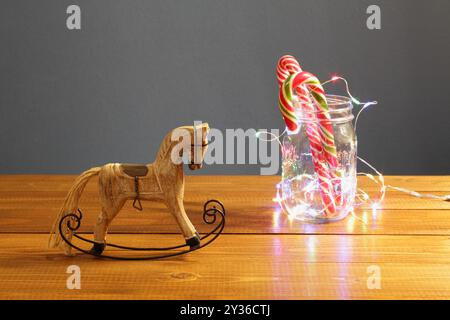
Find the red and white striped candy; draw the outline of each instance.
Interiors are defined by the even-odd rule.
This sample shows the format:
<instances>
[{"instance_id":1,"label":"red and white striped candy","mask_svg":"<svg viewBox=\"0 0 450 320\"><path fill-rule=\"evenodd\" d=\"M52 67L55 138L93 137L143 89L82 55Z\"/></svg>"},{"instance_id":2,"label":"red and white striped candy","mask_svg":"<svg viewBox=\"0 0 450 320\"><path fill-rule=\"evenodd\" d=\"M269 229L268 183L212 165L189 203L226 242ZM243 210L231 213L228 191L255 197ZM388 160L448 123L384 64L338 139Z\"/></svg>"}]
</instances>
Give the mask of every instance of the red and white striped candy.
<instances>
[{"instance_id":1,"label":"red and white striped candy","mask_svg":"<svg viewBox=\"0 0 450 320\"><path fill-rule=\"evenodd\" d=\"M302 70L299 63L293 56L287 55L281 57L277 65L277 79L280 87L290 74L301 72ZM312 122L307 124L306 131L309 140L314 162L322 161L323 157L322 150L322 145L319 130L316 123ZM313 115L315 110L312 102L310 98L309 91L306 85L300 85L297 90L297 95L300 101L301 106L306 110L305 114L307 117ZM291 106L295 110L295 106ZM292 108L289 105L287 108Z\"/></svg>"},{"instance_id":2,"label":"red and white striped candy","mask_svg":"<svg viewBox=\"0 0 450 320\"><path fill-rule=\"evenodd\" d=\"M313 119L306 124L306 133L309 139L313 162L315 171L318 176L320 189L323 203L327 214L333 214L335 211L335 205L332 179L329 169L326 164L326 160L323 151L320 132L319 128ZM295 74L301 72L302 70L297 60L291 56L288 55L281 57L277 65L277 79L280 86L280 95L279 104L283 106L283 110L296 110L293 103L281 102L288 100L292 101L295 91L290 90L287 94L290 98L284 96L286 92L281 90L282 85L291 74ZM298 85L296 92L302 108L304 108L306 117L314 117L315 108L309 94L308 88L306 84Z\"/></svg>"},{"instance_id":3,"label":"red and white striped candy","mask_svg":"<svg viewBox=\"0 0 450 320\"><path fill-rule=\"evenodd\" d=\"M308 72L302 72L291 75L282 86L287 90L295 90L305 84L311 90L311 94L315 101L314 105L316 109L316 115L318 120L320 131L320 135L324 154L331 170L335 171L338 165L336 148L334 140L334 135L329 109L324 90L317 77ZM289 104L293 102L285 101Z\"/></svg>"}]
</instances>

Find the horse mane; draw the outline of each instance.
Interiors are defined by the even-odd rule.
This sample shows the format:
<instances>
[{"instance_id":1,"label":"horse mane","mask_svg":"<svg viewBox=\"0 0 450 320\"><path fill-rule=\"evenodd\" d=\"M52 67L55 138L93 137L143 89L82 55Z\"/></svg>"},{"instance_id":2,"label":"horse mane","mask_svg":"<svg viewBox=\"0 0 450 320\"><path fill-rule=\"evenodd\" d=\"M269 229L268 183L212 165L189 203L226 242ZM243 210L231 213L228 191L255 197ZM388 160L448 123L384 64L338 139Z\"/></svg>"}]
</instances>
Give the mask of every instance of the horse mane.
<instances>
[{"instance_id":1,"label":"horse mane","mask_svg":"<svg viewBox=\"0 0 450 320\"><path fill-rule=\"evenodd\" d=\"M160 146L159 150L157 154L156 161L162 160L166 157L172 146L176 141L172 141L172 135L173 131L182 129L184 130L188 130L190 135L192 135L190 139L193 139L194 130L194 126L182 126L172 130L168 133L167 133L162 142ZM209 129L209 125L207 123L203 123L199 125L196 128Z\"/></svg>"},{"instance_id":2,"label":"horse mane","mask_svg":"<svg viewBox=\"0 0 450 320\"><path fill-rule=\"evenodd\" d=\"M173 142L171 139L173 129L169 133L167 133L162 142L158 151L157 155L156 160L160 160L164 159L167 154L170 150L171 146Z\"/></svg>"}]
</instances>

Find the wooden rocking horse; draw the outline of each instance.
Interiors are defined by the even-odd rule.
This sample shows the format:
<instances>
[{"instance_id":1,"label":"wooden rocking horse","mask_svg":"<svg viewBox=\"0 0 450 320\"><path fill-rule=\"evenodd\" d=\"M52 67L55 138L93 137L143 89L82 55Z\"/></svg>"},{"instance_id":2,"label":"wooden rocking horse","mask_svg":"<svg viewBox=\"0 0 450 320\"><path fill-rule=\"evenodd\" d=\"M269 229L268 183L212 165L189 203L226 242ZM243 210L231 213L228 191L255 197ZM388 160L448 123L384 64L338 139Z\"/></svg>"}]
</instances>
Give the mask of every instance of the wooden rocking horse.
<instances>
[{"instance_id":1,"label":"wooden rocking horse","mask_svg":"<svg viewBox=\"0 0 450 320\"><path fill-rule=\"evenodd\" d=\"M141 200L162 200L166 205L178 224L185 239L186 245L192 250L200 247L200 236L186 214L183 203L184 193L184 177L182 157L186 151L190 151L189 157L190 161L189 166L191 170L200 169L208 145L207 136L210 127L205 122L199 125L185 126L174 129L166 135L160 147L154 162L146 165L112 163L99 167L92 168L84 172L78 177L68 193L63 205L55 221L49 240L49 247L62 247L69 256L73 246L69 244L72 238L74 229L69 222L65 225L62 221L66 215L77 218L78 202L89 179L98 175L99 194L102 208L94 230L94 241L88 241L94 244L89 253L96 255L101 255L106 246L106 236L109 225L124 205L127 200L134 200L133 206L142 211Z\"/></svg>"}]
</instances>

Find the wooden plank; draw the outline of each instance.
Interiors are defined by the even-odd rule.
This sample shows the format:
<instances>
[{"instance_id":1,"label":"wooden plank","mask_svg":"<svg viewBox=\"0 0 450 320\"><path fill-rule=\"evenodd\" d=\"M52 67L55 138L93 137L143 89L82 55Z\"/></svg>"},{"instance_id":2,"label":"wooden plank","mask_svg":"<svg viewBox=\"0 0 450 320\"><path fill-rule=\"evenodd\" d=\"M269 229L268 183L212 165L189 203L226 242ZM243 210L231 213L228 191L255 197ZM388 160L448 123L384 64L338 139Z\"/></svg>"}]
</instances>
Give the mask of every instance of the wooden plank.
<instances>
[{"instance_id":1,"label":"wooden plank","mask_svg":"<svg viewBox=\"0 0 450 320\"><path fill-rule=\"evenodd\" d=\"M0 299L336 299L383 299L387 298L406 299L448 299L450 295L450 241L448 236L346 236L310 235L224 235L213 244L197 252L181 257L161 261L129 262L102 260L85 256L67 257L58 252L45 250L46 236L29 234L0 234ZM181 239L166 235L112 235L112 240L131 245L142 245L167 244ZM81 290L66 290L67 270L68 265L78 265L81 269ZM367 267L377 265L381 273L381 289L367 289L368 276Z\"/></svg>"},{"instance_id":2,"label":"wooden plank","mask_svg":"<svg viewBox=\"0 0 450 320\"><path fill-rule=\"evenodd\" d=\"M285 213L280 210L245 208L241 210L228 205L227 223L224 233L252 233L317 234L415 234L419 235L431 234L450 235L450 212L446 210L378 210L375 214L370 210L356 212L354 216L349 216L344 220L328 224L305 224L298 221L290 221ZM179 230L174 220L165 208L155 205L151 208L147 208L142 214L130 208L124 210L115 219L110 229L110 233L178 233ZM54 217L53 212L48 210L28 208L25 216L22 210L9 209L11 210L0 209L0 233L22 232L33 233L49 233ZM92 232L98 211L95 207L83 207L85 212L80 232ZM209 231L212 227L203 223L201 210L196 206L188 209L192 221L201 234Z\"/></svg>"},{"instance_id":3,"label":"wooden plank","mask_svg":"<svg viewBox=\"0 0 450 320\"><path fill-rule=\"evenodd\" d=\"M198 176L186 176L186 188L196 191L204 191L205 187L212 187L217 188L223 191L244 190L249 191L267 191L267 188L273 188L280 180L280 176ZM77 175L0 175L0 191L21 191L25 190L36 191L60 191L67 192ZM445 192L450 191L450 176L384 176L387 185L388 184L408 188L418 191L428 191ZM368 190L376 190L378 189L367 177L358 177L358 186ZM91 183L87 186L87 190L96 190L96 185Z\"/></svg>"},{"instance_id":4,"label":"wooden plank","mask_svg":"<svg viewBox=\"0 0 450 320\"><path fill-rule=\"evenodd\" d=\"M415 198L399 192L389 192L383 205L383 210L378 210L374 213L367 205L355 210L355 216L360 218L349 218L340 222L324 225L308 225L288 220L286 216L273 201L273 187L274 177L226 177L220 182L221 188L214 188L214 178L198 176L189 178L191 188L186 192L185 207L192 220L202 233L210 228L202 225L202 205L207 199L214 198L220 199L225 204L227 211L227 233L302 233L335 234L450 234L449 202ZM0 232L48 232L74 176L47 176L47 180L42 176L0 176L7 179L0 182ZM172 233L178 231L173 219L161 203L151 202L144 202L145 211L139 212L133 209L128 203L112 224L111 232ZM89 183L80 205L85 214L81 231L90 231L100 210L95 181ZM426 186L424 178L399 177L400 181ZM431 183L445 188L448 183L446 177L429 177ZM243 181L243 184L231 186L229 182Z\"/></svg>"},{"instance_id":5,"label":"wooden plank","mask_svg":"<svg viewBox=\"0 0 450 320\"><path fill-rule=\"evenodd\" d=\"M211 198L216 198L226 202L245 203L252 201L266 206L270 205L275 195L275 185L279 178L271 176L267 177L261 176L236 176L213 177L193 176L187 178L186 202L201 202ZM74 176L0 176L0 207L14 206L19 209L21 205L26 206L28 201L43 201L39 203L32 203L34 208L43 203L47 206L58 209L72 183ZM445 177L406 177L386 177L387 182L397 186L409 188L424 192L431 192L441 195L449 193L445 190L450 189L450 180ZM383 209L450 209L450 202L438 201L426 199L419 199L397 191L389 191L383 205ZM89 204L95 204L99 202L97 188L96 179L93 179L86 187L82 200ZM360 187L368 191L375 199L378 195L377 189L366 187L368 180L362 176L359 180ZM369 204L361 206L365 209L370 208ZM437 192L432 189L439 189Z\"/></svg>"},{"instance_id":6,"label":"wooden plank","mask_svg":"<svg viewBox=\"0 0 450 320\"><path fill-rule=\"evenodd\" d=\"M246 194L245 191L225 192L207 192L203 193L197 192L187 191L185 197L185 205L189 205L201 207L206 200L213 199L218 199L226 205L234 204L242 207L243 205L256 206L262 209L269 207L272 209L277 206L274 202L274 198L275 194L271 192L255 192ZM21 209L26 210L31 208L42 208L48 210L54 210L55 215L65 198L65 193L50 192L19 193L9 193L3 192L0 196L0 208L9 209ZM450 201L444 201L422 198L418 198L396 191L392 191L387 194L385 199L380 208L388 210L450 210ZM98 195L94 192L85 191L80 202L80 207L99 207L99 200ZM355 209L360 208L364 210L371 209L371 204L364 204ZM151 208L153 204L150 202L144 202L147 208ZM445 193L439 192L435 192L436 195L444 195Z\"/></svg>"}]
</instances>

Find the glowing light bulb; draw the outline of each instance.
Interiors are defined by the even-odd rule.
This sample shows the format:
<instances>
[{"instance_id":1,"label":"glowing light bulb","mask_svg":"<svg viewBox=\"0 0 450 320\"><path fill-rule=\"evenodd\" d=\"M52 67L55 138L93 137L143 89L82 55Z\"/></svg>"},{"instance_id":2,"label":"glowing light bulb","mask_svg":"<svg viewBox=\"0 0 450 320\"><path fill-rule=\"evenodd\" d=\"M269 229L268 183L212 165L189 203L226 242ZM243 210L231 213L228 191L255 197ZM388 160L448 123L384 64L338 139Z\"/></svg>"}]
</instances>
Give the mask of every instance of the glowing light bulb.
<instances>
[{"instance_id":1,"label":"glowing light bulb","mask_svg":"<svg viewBox=\"0 0 450 320\"><path fill-rule=\"evenodd\" d=\"M356 104L358 105L363 104L361 102L354 97L351 97L352 101Z\"/></svg>"},{"instance_id":2,"label":"glowing light bulb","mask_svg":"<svg viewBox=\"0 0 450 320\"><path fill-rule=\"evenodd\" d=\"M278 194L276 197L272 198L272 201L277 203L281 203L282 201L281 196L280 198Z\"/></svg>"},{"instance_id":3,"label":"glowing light bulb","mask_svg":"<svg viewBox=\"0 0 450 320\"><path fill-rule=\"evenodd\" d=\"M280 205L283 200L283 199L280 194L280 189L281 187L279 182L276 186L276 194L274 198L272 198L273 203L274 202L276 202Z\"/></svg>"}]
</instances>

